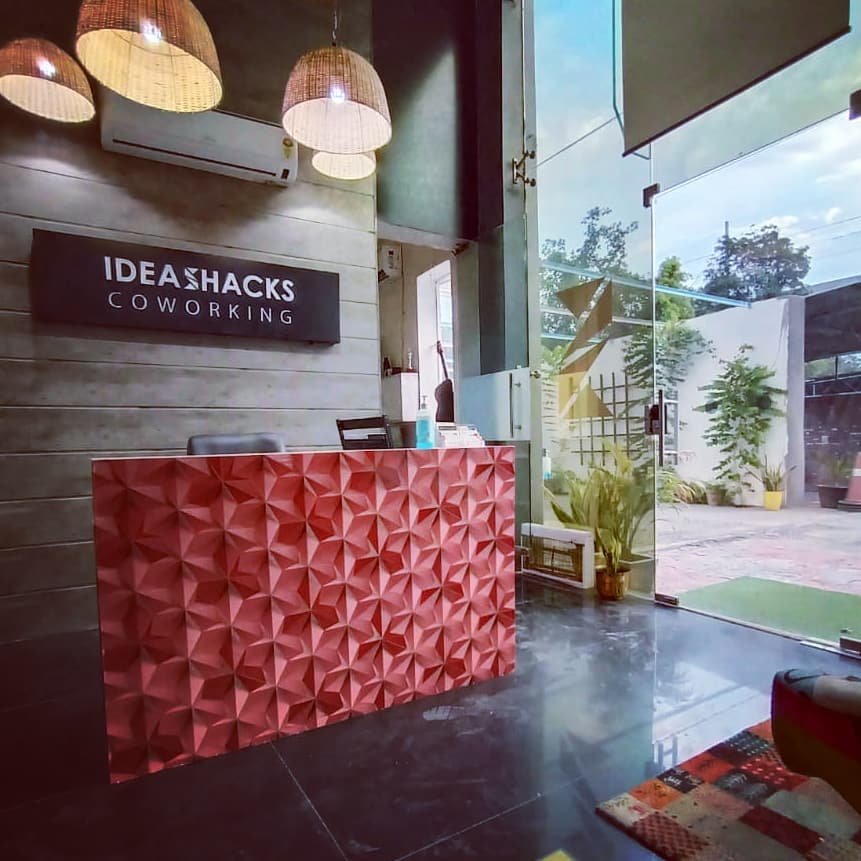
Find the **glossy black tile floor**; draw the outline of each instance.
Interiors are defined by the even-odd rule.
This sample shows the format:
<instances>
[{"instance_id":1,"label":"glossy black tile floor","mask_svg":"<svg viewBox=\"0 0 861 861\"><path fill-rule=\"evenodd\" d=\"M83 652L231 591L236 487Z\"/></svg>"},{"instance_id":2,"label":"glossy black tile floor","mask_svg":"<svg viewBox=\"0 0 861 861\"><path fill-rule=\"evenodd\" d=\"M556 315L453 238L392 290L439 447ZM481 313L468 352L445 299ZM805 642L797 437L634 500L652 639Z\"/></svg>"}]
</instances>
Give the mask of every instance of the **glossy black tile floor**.
<instances>
[{"instance_id":1,"label":"glossy black tile floor","mask_svg":"<svg viewBox=\"0 0 861 861\"><path fill-rule=\"evenodd\" d=\"M578 861L651 858L650 854L594 815L594 805L768 716L770 680L776 669L797 666L856 672L858 665L775 636L631 599L615 607L533 584L521 584L518 619L518 670L513 676L117 786L107 785L97 635L69 635L0 647L0 859L21 859L227 859L295 861L427 859L507 859L535 861L561 848Z\"/></svg>"}]
</instances>

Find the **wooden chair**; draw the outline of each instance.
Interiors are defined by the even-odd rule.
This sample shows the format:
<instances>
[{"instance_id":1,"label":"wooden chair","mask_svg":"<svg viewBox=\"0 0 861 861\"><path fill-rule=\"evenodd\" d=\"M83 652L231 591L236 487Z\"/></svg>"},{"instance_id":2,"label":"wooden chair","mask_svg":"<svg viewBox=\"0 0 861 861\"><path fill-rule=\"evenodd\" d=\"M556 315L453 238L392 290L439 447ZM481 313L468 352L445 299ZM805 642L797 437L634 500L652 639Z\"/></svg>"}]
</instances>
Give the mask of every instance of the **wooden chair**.
<instances>
[{"instance_id":1,"label":"wooden chair","mask_svg":"<svg viewBox=\"0 0 861 861\"><path fill-rule=\"evenodd\" d=\"M336 420L342 448L343 450L394 449L392 426L387 416L383 415L376 417L356 419Z\"/></svg>"}]
</instances>

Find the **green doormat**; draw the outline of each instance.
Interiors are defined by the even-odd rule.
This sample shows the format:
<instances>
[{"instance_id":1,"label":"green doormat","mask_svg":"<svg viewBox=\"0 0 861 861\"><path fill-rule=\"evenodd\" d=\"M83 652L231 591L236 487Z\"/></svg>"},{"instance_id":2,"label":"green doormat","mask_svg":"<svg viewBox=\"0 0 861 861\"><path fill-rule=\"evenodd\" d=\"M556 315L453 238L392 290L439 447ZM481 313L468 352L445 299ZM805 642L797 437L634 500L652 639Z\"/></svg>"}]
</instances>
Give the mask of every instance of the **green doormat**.
<instances>
[{"instance_id":1,"label":"green doormat","mask_svg":"<svg viewBox=\"0 0 861 861\"><path fill-rule=\"evenodd\" d=\"M861 596L823 590L754 577L742 577L737 579L692 590L679 595L681 606L775 629L809 638L838 641L841 629L849 629L854 637L861 635Z\"/></svg>"}]
</instances>

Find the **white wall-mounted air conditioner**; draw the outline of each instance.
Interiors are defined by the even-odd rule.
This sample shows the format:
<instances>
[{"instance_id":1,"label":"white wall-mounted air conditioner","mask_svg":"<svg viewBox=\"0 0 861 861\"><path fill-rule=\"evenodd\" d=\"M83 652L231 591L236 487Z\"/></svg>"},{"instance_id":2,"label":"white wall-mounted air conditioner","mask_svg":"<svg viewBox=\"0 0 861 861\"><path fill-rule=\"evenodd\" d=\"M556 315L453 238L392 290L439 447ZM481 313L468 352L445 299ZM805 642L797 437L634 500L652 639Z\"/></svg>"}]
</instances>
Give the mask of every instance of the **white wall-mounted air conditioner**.
<instances>
[{"instance_id":1,"label":"white wall-mounted air conditioner","mask_svg":"<svg viewBox=\"0 0 861 861\"><path fill-rule=\"evenodd\" d=\"M298 165L298 146L288 138L280 126L216 110L191 114L181 114L155 110L127 100L104 89L100 114L102 147L106 150L207 171L249 181L287 186L296 181Z\"/></svg>"}]
</instances>

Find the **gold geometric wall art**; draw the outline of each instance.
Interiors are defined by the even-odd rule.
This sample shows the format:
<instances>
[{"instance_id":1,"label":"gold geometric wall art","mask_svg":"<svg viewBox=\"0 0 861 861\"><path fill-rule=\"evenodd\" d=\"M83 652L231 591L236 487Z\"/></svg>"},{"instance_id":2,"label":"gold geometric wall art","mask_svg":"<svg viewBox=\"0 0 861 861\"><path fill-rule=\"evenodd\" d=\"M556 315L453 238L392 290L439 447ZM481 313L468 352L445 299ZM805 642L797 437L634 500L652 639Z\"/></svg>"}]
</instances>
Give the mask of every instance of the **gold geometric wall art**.
<instances>
[{"instance_id":1,"label":"gold geometric wall art","mask_svg":"<svg viewBox=\"0 0 861 861\"><path fill-rule=\"evenodd\" d=\"M612 418L613 414L590 385L586 384L570 405L566 405L566 410L560 418L568 420L595 418Z\"/></svg>"},{"instance_id":2,"label":"gold geometric wall art","mask_svg":"<svg viewBox=\"0 0 861 861\"><path fill-rule=\"evenodd\" d=\"M574 285L561 290L556 294L559 301L578 318L589 306L603 280L599 277L590 281Z\"/></svg>"},{"instance_id":3,"label":"gold geometric wall art","mask_svg":"<svg viewBox=\"0 0 861 861\"><path fill-rule=\"evenodd\" d=\"M607 327L612 323L613 311L613 281L608 281L605 285L602 293L584 320L578 325L576 334L565 355L569 355L577 348L584 347Z\"/></svg>"},{"instance_id":4,"label":"gold geometric wall art","mask_svg":"<svg viewBox=\"0 0 861 861\"><path fill-rule=\"evenodd\" d=\"M561 374L584 374L588 372L606 345L607 341L602 341L592 346L581 352L561 370Z\"/></svg>"},{"instance_id":5,"label":"gold geometric wall art","mask_svg":"<svg viewBox=\"0 0 861 861\"><path fill-rule=\"evenodd\" d=\"M561 290L557 295L562 304L570 311L578 321L577 330L565 353L565 358L574 357L562 370L558 380L560 412L558 417L563 420L573 420L591 418L612 418L613 414L587 381L587 374L603 350L606 340L590 345L591 341L613 322L613 281L599 278ZM599 299L592 302L597 294Z\"/></svg>"}]
</instances>

